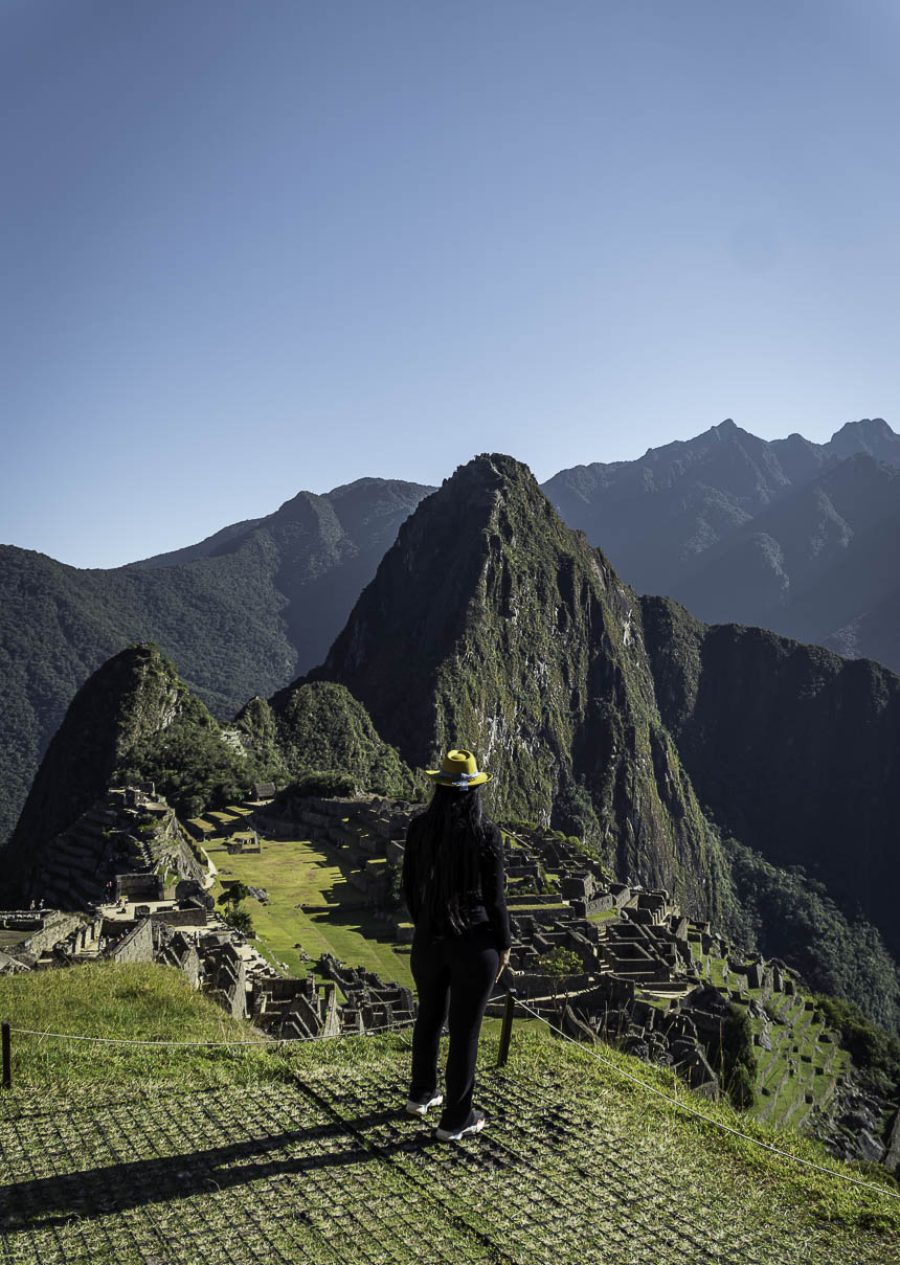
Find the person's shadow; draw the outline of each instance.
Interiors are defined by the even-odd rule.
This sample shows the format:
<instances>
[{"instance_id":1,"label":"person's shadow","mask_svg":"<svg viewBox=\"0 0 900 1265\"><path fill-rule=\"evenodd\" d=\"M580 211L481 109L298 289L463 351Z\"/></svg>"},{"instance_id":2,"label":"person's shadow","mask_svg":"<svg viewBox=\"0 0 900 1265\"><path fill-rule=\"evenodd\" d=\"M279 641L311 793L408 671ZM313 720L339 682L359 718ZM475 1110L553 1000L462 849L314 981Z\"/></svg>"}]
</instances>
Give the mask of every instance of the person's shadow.
<instances>
[{"instance_id":1,"label":"person's shadow","mask_svg":"<svg viewBox=\"0 0 900 1265\"><path fill-rule=\"evenodd\" d=\"M50 1176L25 1179L0 1188L0 1233L62 1226L74 1218L89 1219L144 1205L235 1187L261 1179L298 1174L313 1170L366 1164L383 1159L398 1151L422 1151L436 1145L429 1127L408 1131L385 1143L373 1144L362 1139L363 1130L408 1119L396 1110L369 1113L350 1120L333 1119L312 1126L175 1155L127 1161ZM334 1139L342 1139L345 1144L334 1150Z\"/></svg>"}]
</instances>

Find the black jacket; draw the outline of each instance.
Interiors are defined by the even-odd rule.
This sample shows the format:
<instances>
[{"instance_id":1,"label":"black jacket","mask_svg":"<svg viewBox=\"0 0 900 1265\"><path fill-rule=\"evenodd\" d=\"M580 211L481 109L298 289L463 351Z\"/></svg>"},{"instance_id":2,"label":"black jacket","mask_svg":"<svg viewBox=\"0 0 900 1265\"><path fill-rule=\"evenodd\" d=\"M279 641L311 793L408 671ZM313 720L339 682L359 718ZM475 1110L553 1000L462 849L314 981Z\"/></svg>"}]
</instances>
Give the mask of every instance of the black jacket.
<instances>
[{"instance_id":1,"label":"black jacket","mask_svg":"<svg viewBox=\"0 0 900 1265\"><path fill-rule=\"evenodd\" d=\"M467 929L488 923L494 931L497 948L502 951L511 947L509 918L505 900L505 875L502 838L499 828L494 823L484 822L480 852L480 892L473 892L468 899L461 902L461 917ZM430 920L427 911L419 909L416 897L417 886L417 865L424 822L424 814L410 821L407 831L402 878L403 897L418 933L440 936L455 934L447 919Z\"/></svg>"}]
</instances>

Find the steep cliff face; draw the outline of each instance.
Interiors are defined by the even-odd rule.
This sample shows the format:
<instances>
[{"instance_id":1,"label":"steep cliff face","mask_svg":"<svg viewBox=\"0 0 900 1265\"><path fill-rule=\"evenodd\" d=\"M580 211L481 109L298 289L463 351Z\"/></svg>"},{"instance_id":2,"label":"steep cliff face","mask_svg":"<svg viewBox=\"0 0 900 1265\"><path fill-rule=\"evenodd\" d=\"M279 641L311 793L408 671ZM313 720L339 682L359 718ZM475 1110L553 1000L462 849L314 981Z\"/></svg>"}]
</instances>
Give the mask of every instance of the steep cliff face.
<instances>
[{"instance_id":1,"label":"steep cliff face","mask_svg":"<svg viewBox=\"0 0 900 1265\"><path fill-rule=\"evenodd\" d=\"M489 799L494 812L536 818L551 816L556 825L584 831L621 875L669 886L693 912L719 907L725 886L717 853L671 740L660 721L641 633L638 599L583 537L565 527L525 466L504 455L483 455L461 468L407 520L325 661L310 677L340 682L365 704L380 734L415 768L430 764L450 745L470 746L495 776Z\"/></svg>"},{"instance_id":2,"label":"steep cliff face","mask_svg":"<svg viewBox=\"0 0 900 1265\"><path fill-rule=\"evenodd\" d=\"M137 744L167 729L181 713L187 694L176 673L154 646L135 646L121 652L102 666L77 693L43 760L8 848L3 853L3 877L9 885L3 903L15 896L23 876L33 867L47 843L81 816L104 792L118 765Z\"/></svg>"},{"instance_id":3,"label":"steep cliff face","mask_svg":"<svg viewBox=\"0 0 900 1265\"><path fill-rule=\"evenodd\" d=\"M706 627L669 599L645 598L641 601L645 640L650 656L661 713L701 800L731 833L778 866L801 865L851 917L860 909L880 929L894 954L900 953L900 924L895 907L900 886L900 792L900 677L868 660L848 662L821 648L803 645L760 629L731 625Z\"/></svg>"}]
</instances>

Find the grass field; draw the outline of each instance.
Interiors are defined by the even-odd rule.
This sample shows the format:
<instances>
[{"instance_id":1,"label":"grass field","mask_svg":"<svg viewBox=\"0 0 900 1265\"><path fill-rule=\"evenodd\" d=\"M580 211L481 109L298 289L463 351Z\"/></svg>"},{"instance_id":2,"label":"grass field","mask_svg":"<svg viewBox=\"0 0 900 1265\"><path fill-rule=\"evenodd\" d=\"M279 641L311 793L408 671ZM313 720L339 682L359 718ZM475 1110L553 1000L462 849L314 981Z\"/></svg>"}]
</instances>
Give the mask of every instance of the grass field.
<instances>
[{"instance_id":1,"label":"grass field","mask_svg":"<svg viewBox=\"0 0 900 1265\"><path fill-rule=\"evenodd\" d=\"M542 1025L516 1021L509 1064L495 1069L497 1024L489 1023L481 1044L477 1101L489 1114L488 1130L459 1146L440 1146L424 1123L399 1114L409 1063L408 1034L315 1042L273 1051L96 1047L20 1035L23 1027L166 1039L245 1039L251 1031L216 1011L171 968L99 964L0 980L0 1013L14 1017L14 1090L0 1095L0 1260L5 1265L285 1265L437 1265L473 1262L502 1265L845 1265L886 1265L900 1254L900 1202L897 1184L871 1166L845 1166L797 1135L774 1133L719 1106L692 1098L665 1073L605 1048L598 1055L555 1039ZM830 1170L820 1174L718 1129L716 1122L738 1128ZM702 1120L652 1092L654 1088L692 1105ZM876 1191L850 1185L848 1176L884 1184Z\"/></svg>"},{"instance_id":2,"label":"grass field","mask_svg":"<svg viewBox=\"0 0 900 1265\"><path fill-rule=\"evenodd\" d=\"M223 844L209 843L205 846L219 873L214 892L216 899L229 882L237 880L267 890L271 899L267 905L251 898L245 902L258 935L257 945L272 962L285 962L292 974L305 975L314 964L301 958L301 950L314 960L328 952L351 966L362 965L387 979L411 986L408 945L397 945L389 938L386 924L378 922L332 857L318 847L305 841L261 841L261 853L229 854Z\"/></svg>"}]
</instances>

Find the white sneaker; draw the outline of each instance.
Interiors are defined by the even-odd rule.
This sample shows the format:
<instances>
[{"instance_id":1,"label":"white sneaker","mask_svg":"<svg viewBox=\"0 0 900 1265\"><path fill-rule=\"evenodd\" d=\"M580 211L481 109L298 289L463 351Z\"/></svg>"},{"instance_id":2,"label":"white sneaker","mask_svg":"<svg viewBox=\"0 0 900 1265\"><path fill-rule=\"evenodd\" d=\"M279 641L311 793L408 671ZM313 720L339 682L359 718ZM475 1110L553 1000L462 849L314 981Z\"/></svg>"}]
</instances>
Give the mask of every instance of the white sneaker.
<instances>
[{"instance_id":1,"label":"white sneaker","mask_svg":"<svg viewBox=\"0 0 900 1265\"><path fill-rule=\"evenodd\" d=\"M434 1137L438 1140L446 1142L453 1141L458 1141L468 1136L476 1134L484 1128L487 1122L485 1115L481 1112L475 1111L475 1118L471 1124L456 1130L447 1130L437 1126Z\"/></svg>"},{"instance_id":2,"label":"white sneaker","mask_svg":"<svg viewBox=\"0 0 900 1265\"><path fill-rule=\"evenodd\" d=\"M437 1093L426 1101L419 1101L412 1099L407 1100L405 1108L406 1113L418 1117L424 1117L430 1108L442 1105L443 1101L443 1094Z\"/></svg>"}]
</instances>

